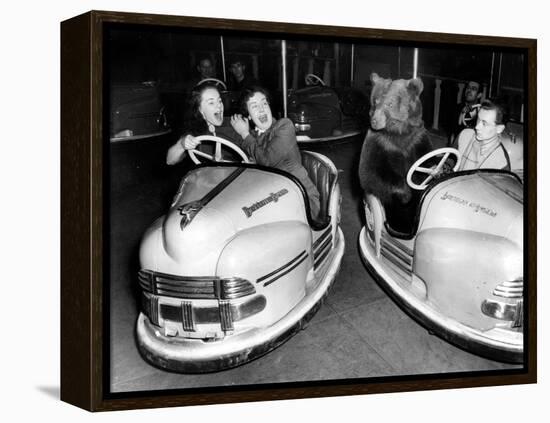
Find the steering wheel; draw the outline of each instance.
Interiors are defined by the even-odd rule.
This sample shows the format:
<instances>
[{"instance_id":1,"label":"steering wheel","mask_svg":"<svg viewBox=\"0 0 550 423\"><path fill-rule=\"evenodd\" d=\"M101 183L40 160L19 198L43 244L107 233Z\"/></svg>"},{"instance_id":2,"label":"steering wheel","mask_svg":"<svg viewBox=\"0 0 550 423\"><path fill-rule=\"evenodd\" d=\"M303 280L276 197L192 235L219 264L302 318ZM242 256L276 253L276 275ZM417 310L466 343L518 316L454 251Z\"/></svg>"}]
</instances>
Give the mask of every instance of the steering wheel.
<instances>
[{"instance_id":1,"label":"steering wheel","mask_svg":"<svg viewBox=\"0 0 550 423\"><path fill-rule=\"evenodd\" d=\"M325 86L326 85L324 81L321 78L314 74L307 74L305 77L305 81L306 85L316 85L317 83L321 85L321 86Z\"/></svg>"},{"instance_id":2,"label":"steering wheel","mask_svg":"<svg viewBox=\"0 0 550 423\"><path fill-rule=\"evenodd\" d=\"M223 145L234 151L242 158L244 163L249 163L249 160L246 154L236 145L231 142L219 137L210 135L204 135L194 138L201 142L207 141L216 143L214 156L203 152L196 149L192 149L188 150L189 155L192 161L196 164L201 164L201 161L196 157L198 156L203 157L216 162L228 162L222 159L222 153L221 149L222 145Z\"/></svg>"},{"instance_id":3,"label":"steering wheel","mask_svg":"<svg viewBox=\"0 0 550 423\"><path fill-rule=\"evenodd\" d=\"M222 81L218 79L214 78L205 78L201 80L194 86L196 87L204 83L209 82L213 82L215 85L219 86L217 85L221 86L224 91L228 90L226 84Z\"/></svg>"},{"instance_id":4,"label":"steering wheel","mask_svg":"<svg viewBox=\"0 0 550 423\"><path fill-rule=\"evenodd\" d=\"M407 174L407 184L412 188L418 190L425 190L432 179L440 174L449 156L452 155L456 157L456 163L452 171L456 171L460 163L461 157L461 153L455 148L446 147L437 149L426 154L419 158L410 168ZM421 167L425 162L431 158L440 155L444 155L434 167ZM415 172L429 174L419 185L412 181L412 177Z\"/></svg>"}]
</instances>

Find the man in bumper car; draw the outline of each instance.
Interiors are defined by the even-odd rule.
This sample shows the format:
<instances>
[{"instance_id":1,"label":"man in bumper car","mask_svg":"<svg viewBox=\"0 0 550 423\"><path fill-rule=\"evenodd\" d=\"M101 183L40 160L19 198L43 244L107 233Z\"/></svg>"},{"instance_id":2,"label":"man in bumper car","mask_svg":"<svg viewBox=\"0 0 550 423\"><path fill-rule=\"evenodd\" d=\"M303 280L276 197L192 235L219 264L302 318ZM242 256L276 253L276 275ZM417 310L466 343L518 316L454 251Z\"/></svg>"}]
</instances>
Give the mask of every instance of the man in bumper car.
<instances>
[{"instance_id":1,"label":"man in bumper car","mask_svg":"<svg viewBox=\"0 0 550 423\"><path fill-rule=\"evenodd\" d=\"M231 76L228 82L228 90L233 91L240 91L245 88L259 85L258 81L247 73L247 67L244 58L237 56L230 61L229 65L229 69Z\"/></svg>"},{"instance_id":2,"label":"man in bumper car","mask_svg":"<svg viewBox=\"0 0 550 423\"><path fill-rule=\"evenodd\" d=\"M509 155L501 140L501 135L504 131L507 120L507 113L506 106L501 102L497 100L487 100L482 103L478 113L475 129L466 128L458 135L458 149L461 153L462 157L458 170L468 170L484 168L511 170L510 159Z\"/></svg>"}]
</instances>

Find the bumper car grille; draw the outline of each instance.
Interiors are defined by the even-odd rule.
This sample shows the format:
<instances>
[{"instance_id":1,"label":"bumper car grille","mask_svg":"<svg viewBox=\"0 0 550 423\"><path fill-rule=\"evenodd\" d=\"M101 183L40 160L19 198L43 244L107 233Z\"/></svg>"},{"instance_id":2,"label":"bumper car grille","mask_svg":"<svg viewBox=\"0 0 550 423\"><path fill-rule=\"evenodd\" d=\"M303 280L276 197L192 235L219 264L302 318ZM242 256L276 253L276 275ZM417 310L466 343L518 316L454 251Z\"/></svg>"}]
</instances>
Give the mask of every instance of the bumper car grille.
<instances>
[{"instance_id":1,"label":"bumper car grille","mask_svg":"<svg viewBox=\"0 0 550 423\"><path fill-rule=\"evenodd\" d=\"M256 291L251 282L241 278L220 278L213 276L196 276L192 277L173 275L147 270L140 270L138 273L138 279L140 286L143 290L153 294L185 299L207 299L228 300L235 299L254 294Z\"/></svg>"},{"instance_id":2,"label":"bumper car grille","mask_svg":"<svg viewBox=\"0 0 550 423\"><path fill-rule=\"evenodd\" d=\"M392 240L387 234L383 232L381 242L381 255L407 276L412 276L413 262L412 251L408 248Z\"/></svg>"},{"instance_id":3,"label":"bumper car grille","mask_svg":"<svg viewBox=\"0 0 550 423\"><path fill-rule=\"evenodd\" d=\"M520 278L513 281L504 282L497 286L493 292L493 295L498 296L505 298L523 298L523 280L524 279Z\"/></svg>"}]
</instances>

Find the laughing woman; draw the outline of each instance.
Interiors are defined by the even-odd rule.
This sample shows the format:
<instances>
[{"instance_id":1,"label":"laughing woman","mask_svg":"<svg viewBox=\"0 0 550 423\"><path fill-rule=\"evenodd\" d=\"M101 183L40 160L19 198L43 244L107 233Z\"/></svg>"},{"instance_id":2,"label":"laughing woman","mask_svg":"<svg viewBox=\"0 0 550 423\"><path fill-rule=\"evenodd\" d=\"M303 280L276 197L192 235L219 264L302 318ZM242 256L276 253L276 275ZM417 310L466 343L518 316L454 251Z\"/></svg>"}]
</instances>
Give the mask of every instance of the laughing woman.
<instances>
[{"instance_id":1,"label":"laughing woman","mask_svg":"<svg viewBox=\"0 0 550 423\"><path fill-rule=\"evenodd\" d=\"M306 170L303 166L293 123L287 118L277 120L273 118L269 103L269 95L265 89L258 87L244 88L241 100L241 111L244 115L234 115L231 119L231 124L235 130L242 138L241 146L258 164L283 170L295 176L303 185L307 193L312 217L317 218L320 208L320 196L318 190L308 176ZM249 120L254 124L256 130L250 131Z\"/></svg>"},{"instance_id":2,"label":"laughing woman","mask_svg":"<svg viewBox=\"0 0 550 423\"><path fill-rule=\"evenodd\" d=\"M168 165L173 165L181 161L186 156L186 150L198 148L199 143L195 137L201 135L210 135L219 136L232 142L240 147L241 139L229 124L228 119L224 119L224 108L220 93L215 86L207 84L202 84L192 90L190 100L189 99L192 116L190 121L186 123L186 131L168 151L166 161Z\"/></svg>"}]
</instances>

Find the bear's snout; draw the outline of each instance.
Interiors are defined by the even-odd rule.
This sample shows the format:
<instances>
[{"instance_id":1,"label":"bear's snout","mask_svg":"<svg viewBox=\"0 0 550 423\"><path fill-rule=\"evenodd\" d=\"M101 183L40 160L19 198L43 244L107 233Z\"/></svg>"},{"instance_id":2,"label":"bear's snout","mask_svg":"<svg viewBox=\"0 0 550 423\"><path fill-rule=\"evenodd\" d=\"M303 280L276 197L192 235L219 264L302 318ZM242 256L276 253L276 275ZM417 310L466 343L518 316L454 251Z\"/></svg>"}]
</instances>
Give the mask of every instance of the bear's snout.
<instances>
[{"instance_id":1,"label":"bear's snout","mask_svg":"<svg viewBox=\"0 0 550 423\"><path fill-rule=\"evenodd\" d=\"M376 110L371 117L371 125L372 129L378 130L383 129L386 125L386 118L385 114L380 111Z\"/></svg>"}]
</instances>

